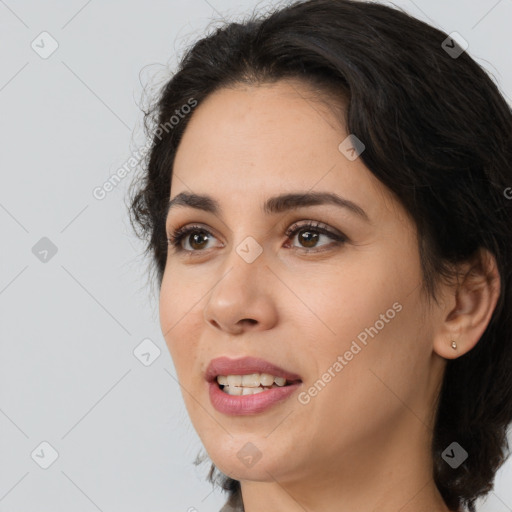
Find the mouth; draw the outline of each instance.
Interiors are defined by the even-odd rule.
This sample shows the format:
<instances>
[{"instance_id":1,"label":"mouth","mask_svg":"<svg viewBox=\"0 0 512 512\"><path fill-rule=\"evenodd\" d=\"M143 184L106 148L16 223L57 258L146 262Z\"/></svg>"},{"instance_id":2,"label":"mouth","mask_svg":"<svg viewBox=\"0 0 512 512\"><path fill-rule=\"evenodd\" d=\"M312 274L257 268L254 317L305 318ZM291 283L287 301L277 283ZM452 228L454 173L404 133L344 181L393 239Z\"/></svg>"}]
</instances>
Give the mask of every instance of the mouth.
<instances>
[{"instance_id":1,"label":"mouth","mask_svg":"<svg viewBox=\"0 0 512 512\"><path fill-rule=\"evenodd\" d=\"M204 375L206 382L211 404L219 412L227 416L258 415L286 403L302 386L302 378L298 375L262 359L250 357L246 357L239 359L232 359L225 357L212 359Z\"/></svg>"},{"instance_id":2,"label":"mouth","mask_svg":"<svg viewBox=\"0 0 512 512\"><path fill-rule=\"evenodd\" d=\"M288 380L282 377L275 376L267 373L252 373L254 374L236 375L220 375L216 377L215 381L222 392L234 396L257 394L272 389L285 387L302 382L300 379L296 380Z\"/></svg>"},{"instance_id":3,"label":"mouth","mask_svg":"<svg viewBox=\"0 0 512 512\"><path fill-rule=\"evenodd\" d=\"M302 382L300 376L260 358L246 357L238 359L232 359L225 357L221 357L211 361L205 373L205 379L210 383L216 383L220 390L227 394L236 396L257 394L272 389L285 387Z\"/></svg>"}]
</instances>

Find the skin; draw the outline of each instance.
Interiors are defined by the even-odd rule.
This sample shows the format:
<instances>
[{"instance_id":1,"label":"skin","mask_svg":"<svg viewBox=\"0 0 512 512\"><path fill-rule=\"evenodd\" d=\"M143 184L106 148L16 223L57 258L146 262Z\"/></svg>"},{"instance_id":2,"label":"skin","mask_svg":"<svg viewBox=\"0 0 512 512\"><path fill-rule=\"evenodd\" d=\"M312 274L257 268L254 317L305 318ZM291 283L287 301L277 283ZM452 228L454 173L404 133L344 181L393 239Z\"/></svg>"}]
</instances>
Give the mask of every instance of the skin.
<instances>
[{"instance_id":1,"label":"skin","mask_svg":"<svg viewBox=\"0 0 512 512\"><path fill-rule=\"evenodd\" d=\"M160 324L180 381L188 414L211 459L222 472L241 481L245 512L282 511L363 512L435 512L448 511L433 481L430 449L435 403L447 359L460 356L475 346L490 320L499 294L499 281L494 259L467 280L440 286L439 305L429 306L421 290L422 277L414 223L392 193L369 172L360 158L350 161L337 147L349 135L333 113L304 83L289 80L276 83L217 90L195 109L176 156L169 198L185 191L211 195L222 205L222 217L186 206L170 211L166 226L167 232L195 222L212 233L207 242L197 244L188 234L181 247L203 253L191 257L170 248L160 293ZM397 302L403 308L381 328L324 388L306 404L299 403L297 395L257 415L235 416L218 413L211 404L203 374L210 360L220 356L239 357L247 355L261 357L300 375L306 392L347 350L361 332L373 325ZM319 205L267 216L259 208L268 197L287 192L334 192L358 204L368 215L369 223L343 208L330 205ZM288 239L284 233L293 222L317 221L347 236L347 241L338 245L323 233L312 246L299 232ZM247 236L252 236L264 251L249 264L235 250ZM236 455L248 441L261 452L261 459L249 469ZM451 340L457 340L457 350L450 348Z\"/></svg>"}]
</instances>

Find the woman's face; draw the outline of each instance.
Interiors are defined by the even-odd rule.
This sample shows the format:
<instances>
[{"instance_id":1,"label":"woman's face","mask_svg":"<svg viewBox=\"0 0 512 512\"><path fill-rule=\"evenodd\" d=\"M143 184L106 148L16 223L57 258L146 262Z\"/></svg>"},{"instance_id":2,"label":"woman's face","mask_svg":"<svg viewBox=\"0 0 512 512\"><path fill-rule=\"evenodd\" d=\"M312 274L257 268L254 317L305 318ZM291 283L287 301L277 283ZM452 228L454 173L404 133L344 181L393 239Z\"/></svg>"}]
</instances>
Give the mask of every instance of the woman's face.
<instances>
[{"instance_id":1,"label":"woman's face","mask_svg":"<svg viewBox=\"0 0 512 512\"><path fill-rule=\"evenodd\" d=\"M194 426L213 462L225 473L239 480L290 482L318 478L319 484L344 473L349 478L384 457L396 457L398 465L414 449L427 455L431 408L445 361L432 351L432 332L438 319L427 307L421 292L421 271L414 223L387 189L366 168L346 139L348 135L325 105L316 100L301 82L282 81L269 85L222 89L209 96L193 113L175 158L170 200L182 193L208 196L220 207L218 212L182 204L170 209L166 227L169 236L179 227L199 226L181 240L181 251L170 246L160 294L160 324L174 363L187 409ZM255 395L230 396L204 379L210 360L220 357L235 359L247 356L259 357L301 378L284 400L268 404L268 396L277 394L269 389ZM285 194L312 194L334 194L358 206L351 208L328 202L292 207L286 201L273 203L284 207L265 212L262 206L271 198ZM230 399L235 408L218 410L210 399L210 385L223 404ZM286 235L287 229L313 222L314 226Z\"/></svg>"}]
</instances>

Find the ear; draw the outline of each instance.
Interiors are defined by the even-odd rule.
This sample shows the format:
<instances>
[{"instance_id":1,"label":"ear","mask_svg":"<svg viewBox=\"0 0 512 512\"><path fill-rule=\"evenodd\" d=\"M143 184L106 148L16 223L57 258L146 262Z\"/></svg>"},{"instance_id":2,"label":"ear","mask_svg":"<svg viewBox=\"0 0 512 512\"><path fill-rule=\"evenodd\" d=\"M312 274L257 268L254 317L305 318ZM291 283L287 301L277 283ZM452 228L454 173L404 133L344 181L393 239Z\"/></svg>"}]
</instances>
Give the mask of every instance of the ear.
<instances>
[{"instance_id":1,"label":"ear","mask_svg":"<svg viewBox=\"0 0 512 512\"><path fill-rule=\"evenodd\" d=\"M454 359L470 351L479 341L489 323L497 303L500 293L501 283L495 257L487 250L481 248L473 260L459 266L459 277L455 285L444 285L444 299L440 319L441 323L435 333L433 344L434 351L443 358ZM456 341L457 349L452 348L452 341Z\"/></svg>"}]
</instances>

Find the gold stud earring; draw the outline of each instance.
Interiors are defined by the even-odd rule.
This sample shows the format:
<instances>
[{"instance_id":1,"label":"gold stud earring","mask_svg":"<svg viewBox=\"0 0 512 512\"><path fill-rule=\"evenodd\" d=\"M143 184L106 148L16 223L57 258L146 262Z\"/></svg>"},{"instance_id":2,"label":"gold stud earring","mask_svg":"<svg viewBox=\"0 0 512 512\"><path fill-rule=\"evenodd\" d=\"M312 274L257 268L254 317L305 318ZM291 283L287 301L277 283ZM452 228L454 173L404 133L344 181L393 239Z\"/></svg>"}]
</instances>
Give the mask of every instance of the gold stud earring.
<instances>
[{"instance_id":1,"label":"gold stud earring","mask_svg":"<svg viewBox=\"0 0 512 512\"><path fill-rule=\"evenodd\" d=\"M452 340L451 345L451 346L453 349L457 349L457 346L456 341Z\"/></svg>"}]
</instances>

